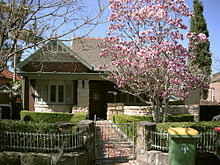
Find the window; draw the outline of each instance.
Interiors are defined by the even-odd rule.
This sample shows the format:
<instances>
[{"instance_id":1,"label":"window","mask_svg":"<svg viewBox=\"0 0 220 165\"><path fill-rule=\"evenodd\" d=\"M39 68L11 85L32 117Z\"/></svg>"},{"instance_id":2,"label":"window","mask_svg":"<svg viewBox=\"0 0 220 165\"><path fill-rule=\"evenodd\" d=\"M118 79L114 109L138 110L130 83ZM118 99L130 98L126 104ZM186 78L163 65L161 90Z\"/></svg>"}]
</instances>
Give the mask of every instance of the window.
<instances>
[{"instance_id":1,"label":"window","mask_svg":"<svg viewBox=\"0 0 220 165\"><path fill-rule=\"evenodd\" d=\"M48 86L46 85L40 85L42 86L37 86L36 93L36 102L38 103L47 102L48 100Z\"/></svg>"},{"instance_id":2,"label":"window","mask_svg":"<svg viewBox=\"0 0 220 165\"><path fill-rule=\"evenodd\" d=\"M213 87L211 90L211 101L213 101L214 103L215 99L215 89Z\"/></svg>"},{"instance_id":3,"label":"window","mask_svg":"<svg viewBox=\"0 0 220 165\"><path fill-rule=\"evenodd\" d=\"M36 85L36 90L35 95L36 93L35 103L40 104L73 104L74 99L72 98L75 98L74 92L76 92L76 88L75 90L74 85L75 83L72 81L56 81L58 82L52 81L48 81L50 82L44 81L38 81Z\"/></svg>"},{"instance_id":4,"label":"window","mask_svg":"<svg viewBox=\"0 0 220 165\"><path fill-rule=\"evenodd\" d=\"M64 89L64 85L50 85L50 102L53 103L63 103L65 98L64 97L64 93L65 93Z\"/></svg>"}]
</instances>

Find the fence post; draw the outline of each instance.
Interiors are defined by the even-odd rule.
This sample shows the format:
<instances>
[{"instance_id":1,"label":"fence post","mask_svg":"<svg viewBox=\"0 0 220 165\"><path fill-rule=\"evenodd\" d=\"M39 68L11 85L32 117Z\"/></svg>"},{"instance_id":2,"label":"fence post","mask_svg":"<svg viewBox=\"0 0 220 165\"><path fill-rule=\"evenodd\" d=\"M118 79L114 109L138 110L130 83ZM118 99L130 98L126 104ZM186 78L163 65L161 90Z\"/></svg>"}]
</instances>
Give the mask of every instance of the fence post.
<instances>
[{"instance_id":1,"label":"fence post","mask_svg":"<svg viewBox=\"0 0 220 165\"><path fill-rule=\"evenodd\" d=\"M61 131L61 133L66 134L71 134L72 132L72 131L74 124L72 123L58 122L56 123L55 123L59 128ZM70 146L70 140L71 142L70 137L71 136L67 137L67 136L63 138L62 138L60 151L62 154L65 149L65 146L66 148Z\"/></svg>"},{"instance_id":2,"label":"fence post","mask_svg":"<svg viewBox=\"0 0 220 165\"><path fill-rule=\"evenodd\" d=\"M151 165L149 164L153 162L149 162L148 157L149 157L148 152L150 149L151 142L150 141L150 131L155 131L156 129L156 123L152 123L147 121L137 122L137 130L136 147L136 152L137 156L136 157L137 161L140 165L141 164Z\"/></svg>"},{"instance_id":3,"label":"fence post","mask_svg":"<svg viewBox=\"0 0 220 165\"><path fill-rule=\"evenodd\" d=\"M94 136L95 130L95 126L94 121L90 120L82 120L84 121L80 121L77 125L77 129L78 131L82 131L82 135L84 136L84 148L83 148L88 154L87 159L88 157L88 163L92 165L95 164L95 134Z\"/></svg>"},{"instance_id":4,"label":"fence post","mask_svg":"<svg viewBox=\"0 0 220 165\"><path fill-rule=\"evenodd\" d=\"M215 127L215 131L217 132L216 145L216 155L220 161L220 127Z\"/></svg>"},{"instance_id":5,"label":"fence post","mask_svg":"<svg viewBox=\"0 0 220 165\"><path fill-rule=\"evenodd\" d=\"M150 131L155 131L156 129L156 123L152 123L147 121L141 121L143 122L138 122L137 125L137 137L136 146L137 150L143 150L148 151L150 148L151 143L150 140Z\"/></svg>"}]
</instances>

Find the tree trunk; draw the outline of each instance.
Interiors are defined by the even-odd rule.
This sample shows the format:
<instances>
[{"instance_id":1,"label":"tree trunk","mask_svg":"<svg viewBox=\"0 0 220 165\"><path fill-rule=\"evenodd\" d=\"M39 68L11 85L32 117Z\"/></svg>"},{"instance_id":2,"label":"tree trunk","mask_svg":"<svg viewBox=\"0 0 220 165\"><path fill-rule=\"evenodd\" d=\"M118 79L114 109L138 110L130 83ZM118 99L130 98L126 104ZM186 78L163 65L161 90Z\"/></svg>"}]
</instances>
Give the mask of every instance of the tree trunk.
<instances>
[{"instance_id":1,"label":"tree trunk","mask_svg":"<svg viewBox=\"0 0 220 165\"><path fill-rule=\"evenodd\" d=\"M153 121L156 122L156 111L154 101L152 101L152 113Z\"/></svg>"},{"instance_id":2,"label":"tree trunk","mask_svg":"<svg viewBox=\"0 0 220 165\"><path fill-rule=\"evenodd\" d=\"M166 122L167 118L168 106L169 101L168 100L170 99L165 99L165 107L163 113L163 123Z\"/></svg>"},{"instance_id":3,"label":"tree trunk","mask_svg":"<svg viewBox=\"0 0 220 165\"><path fill-rule=\"evenodd\" d=\"M154 122L159 123L160 121L159 114L160 108L159 104L160 104L159 96L157 93L157 95L156 98L157 96L156 101L156 121Z\"/></svg>"}]
</instances>

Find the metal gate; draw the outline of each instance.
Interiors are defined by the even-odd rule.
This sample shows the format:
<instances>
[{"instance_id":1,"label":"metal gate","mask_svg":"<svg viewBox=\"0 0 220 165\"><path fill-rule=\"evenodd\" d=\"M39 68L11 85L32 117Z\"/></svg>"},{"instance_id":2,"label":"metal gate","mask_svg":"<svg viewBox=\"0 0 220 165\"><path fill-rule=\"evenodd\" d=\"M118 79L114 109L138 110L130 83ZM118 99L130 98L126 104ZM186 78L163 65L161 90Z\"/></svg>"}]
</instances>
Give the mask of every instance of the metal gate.
<instances>
[{"instance_id":1,"label":"metal gate","mask_svg":"<svg viewBox=\"0 0 220 165\"><path fill-rule=\"evenodd\" d=\"M107 163L112 162L116 163L117 162L126 162L130 160L135 159L135 139L134 122L132 123L123 123L115 125L112 121L107 120L101 121L96 121L96 117L94 117L96 129L95 128L96 154L95 152L96 160L97 165L98 163L102 164L105 162Z\"/></svg>"}]
</instances>

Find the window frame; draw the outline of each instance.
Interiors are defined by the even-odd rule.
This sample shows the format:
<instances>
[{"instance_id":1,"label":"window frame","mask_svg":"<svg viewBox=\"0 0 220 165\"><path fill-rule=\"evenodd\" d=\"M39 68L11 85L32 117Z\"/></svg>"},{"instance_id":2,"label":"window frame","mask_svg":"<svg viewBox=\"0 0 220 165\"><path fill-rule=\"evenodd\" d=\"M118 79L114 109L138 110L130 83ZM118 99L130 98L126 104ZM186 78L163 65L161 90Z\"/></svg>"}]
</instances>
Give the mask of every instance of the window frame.
<instances>
[{"instance_id":1,"label":"window frame","mask_svg":"<svg viewBox=\"0 0 220 165\"><path fill-rule=\"evenodd\" d=\"M48 80L50 81L39 81L36 83L35 98L35 104L39 104L37 105L44 104L73 104L74 100L74 94L73 96L74 88L73 90L74 86L75 85L71 82L73 81L52 81ZM56 88L56 92L55 101L51 101L51 86L55 86ZM46 100L43 100L43 90L45 89L44 86L47 86L47 95ZM63 97L61 100L63 101L59 101L59 87L62 86L62 93ZM67 89L70 89L68 93ZM40 88L40 93L39 91ZM69 97L71 98L66 98ZM68 96L66 95L68 94Z\"/></svg>"},{"instance_id":2,"label":"window frame","mask_svg":"<svg viewBox=\"0 0 220 165\"><path fill-rule=\"evenodd\" d=\"M211 101L214 102L215 100L215 88L211 88Z\"/></svg>"}]
</instances>

